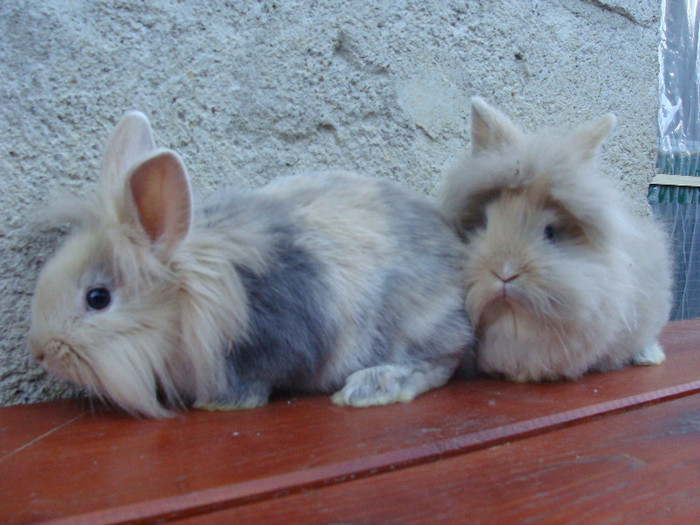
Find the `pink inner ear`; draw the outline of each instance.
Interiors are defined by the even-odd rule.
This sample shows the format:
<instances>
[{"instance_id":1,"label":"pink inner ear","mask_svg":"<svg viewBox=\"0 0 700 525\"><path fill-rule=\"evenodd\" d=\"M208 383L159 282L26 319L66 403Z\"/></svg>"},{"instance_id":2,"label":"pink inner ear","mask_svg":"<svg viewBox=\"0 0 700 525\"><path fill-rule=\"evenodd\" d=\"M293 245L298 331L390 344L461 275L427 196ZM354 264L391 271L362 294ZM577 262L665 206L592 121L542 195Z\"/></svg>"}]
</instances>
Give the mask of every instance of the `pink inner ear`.
<instances>
[{"instance_id":1,"label":"pink inner ear","mask_svg":"<svg viewBox=\"0 0 700 525\"><path fill-rule=\"evenodd\" d=\"M181 241L189 230L191 219L191 208L189 184L182 163L173 152L166 151L157 154L141 163L135 170L130 179L130 188L135 206L138 213L138 219L152 243L163 243L169 247Z\"/></svg>"}]
</instances>

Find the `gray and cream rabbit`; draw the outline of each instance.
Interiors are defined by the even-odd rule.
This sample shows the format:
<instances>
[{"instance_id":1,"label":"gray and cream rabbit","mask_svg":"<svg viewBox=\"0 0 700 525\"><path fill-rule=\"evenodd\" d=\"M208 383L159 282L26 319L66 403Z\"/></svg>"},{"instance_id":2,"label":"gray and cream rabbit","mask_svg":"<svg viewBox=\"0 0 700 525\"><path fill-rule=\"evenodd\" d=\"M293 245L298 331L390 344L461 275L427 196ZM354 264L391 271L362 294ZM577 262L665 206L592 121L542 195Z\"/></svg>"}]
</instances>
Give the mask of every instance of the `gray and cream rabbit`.
<instances>
[{"instance_id":1,"label":"gray and cream rabbit","mask_svg":"<svg viewBox=\"0 0 700 525\"><path fill-rule=\"evenodd\" d=\"M263 406L273 391L334 392L333 401L341 405L366 406L405 401L447 382L461 360L468 363L474 337L465 309L461 283L464 245L426 197L417 195L392 182L342 173L281 178L258 190L231 190L208 198L195 208L183 162L175 151L155 148L150 126L144 114L132 111L121 120L108 141L98 193L75 209L59 211L56 218L70 219L74 226L69 238L40 274L33 301L29 346L32 355L47 371L75 383L131 413L159 418L187 405L217 410Z\"/></svg>"}]
</instances>

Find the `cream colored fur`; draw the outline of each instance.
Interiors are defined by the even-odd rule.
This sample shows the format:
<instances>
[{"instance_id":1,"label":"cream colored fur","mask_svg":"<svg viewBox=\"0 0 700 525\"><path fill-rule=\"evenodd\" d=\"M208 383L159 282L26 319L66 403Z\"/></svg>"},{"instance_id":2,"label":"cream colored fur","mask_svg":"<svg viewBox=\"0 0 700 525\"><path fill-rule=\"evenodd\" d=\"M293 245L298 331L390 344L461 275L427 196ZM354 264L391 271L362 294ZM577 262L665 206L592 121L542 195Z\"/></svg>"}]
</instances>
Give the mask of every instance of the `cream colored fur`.
<instances>
[{"instance_id":1,"label":"cream colored fur","mask_svg":"<svg viewBox=\"0 0 700 525\"><path fill-rule=\"evenodd\" d=\"M634 215L628 208L627 197L599 172L595 159L598 147L615 123L612 114L569 133L554 132L524 133L502 114L476 98L472 107L472 156L457 164L448 175L441 202L447 219L467 242L465 284L467 292L466 305L478 334L478 364L485 373L502 374L515 381L537 381L577 377L592 369L608 370L628 364L660 363L665 357L656 339L670 312L670 258L664 233L654 221Z\"/></svg>"},{"instance_id":2,"label":"cream colored fur","mask_svg":"<svg viewBox=\"0 0 700 525\"><path fill-rule=\"evenodd\" d=\"M99 191L92 199L55 208L57 218L69 220L76 228L62 249L43 267L33 301L30 352L49 372L86 387L93 393L134 414L161 418L177 408L192 405L202 408L247 408L263 404L274 387L327 392L341 389L333 398L336 403L363 406L408 400L447 381L458 364L461 352L470 350L473 336L464 308L459 272L463 246L427 199L387 183L347 173L335 173L278 180L252 193L231 192L209 200L193 215L189 184L181 158L171 150L155 149L149 123L141 113L130 113L120 122L108 141ZM88 299L92 290L109 291L110 303L96 311ZM293 318L280 339L276 326ZM275 308L279 300L287 300L286 312ZM294 346L287 337L308 342ZM293 306L299 306L300 317L293 317ZM239 364L237 350L247 352ZM258 303L247 304L251 295L256 295ZM249 197L254 205L241 205Z\"/></svg>"}]
</instances>

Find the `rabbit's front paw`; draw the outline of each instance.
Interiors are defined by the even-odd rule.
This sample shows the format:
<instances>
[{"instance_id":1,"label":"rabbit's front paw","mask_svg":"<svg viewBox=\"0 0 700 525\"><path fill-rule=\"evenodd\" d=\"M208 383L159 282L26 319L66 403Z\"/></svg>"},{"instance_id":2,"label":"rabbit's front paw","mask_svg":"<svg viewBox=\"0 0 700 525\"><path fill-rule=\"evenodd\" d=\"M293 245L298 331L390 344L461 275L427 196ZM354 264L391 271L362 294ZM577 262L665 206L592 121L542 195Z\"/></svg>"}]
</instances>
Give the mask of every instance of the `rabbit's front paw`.
<instances>
[{"instance_id":1,"label":"rabbit's front paw","mask_svg":"<svg viewBox=\"0 0 700 525\"><path fill-rule=\"evenodd\" d=\"M334 404L361 407L383 405L398 402L408 402L427 390L440 386L447 382L452 371L444 367L436 365L425 364L418 368L401 365L382 365L360 370L349 376L343 388L331 397Z\"/></svg>"},{"instance_id":2,"label":"rabbit's front paw","mask_svg":"<svg viewBox=\"0 0 700 525\"><path fill-rule=\"evenodd\" d=\"M194 403L194 408L202 410L213 411L226 411L250 409L260 407L266 405L268 401L270 390L267 385L255 383L251 384L238 383L233 386L229 386L230 391L223 395L214 398L210 400L198 401Z\"/></svg>"},{"instance_id":3,"label":"rabbit's front paw","mask_svg":"<svg viewBox=\"0 0 700 525\"><path fill-rule=\"evenodd\" d=\"M656 342L653 343L641 349L632 359L632 364L639 366L657 365L661 363L665 360L665 354L661 346Z\"/></svg>"}]
</instances>

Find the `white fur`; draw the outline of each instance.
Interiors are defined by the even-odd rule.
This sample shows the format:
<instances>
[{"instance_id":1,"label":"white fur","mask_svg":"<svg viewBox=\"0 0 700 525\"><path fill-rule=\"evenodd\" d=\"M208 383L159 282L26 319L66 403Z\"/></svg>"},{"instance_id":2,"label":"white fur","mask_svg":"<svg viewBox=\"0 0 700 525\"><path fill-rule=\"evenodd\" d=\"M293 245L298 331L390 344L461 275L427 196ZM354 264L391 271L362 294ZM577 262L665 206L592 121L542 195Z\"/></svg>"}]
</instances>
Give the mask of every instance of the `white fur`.
<instances>
[{"instance_id":1,"label":"white fur","mask_svg":"<svg viewBox=\"0 0 700 525\"><path fill-rule=\"evenodd\" d=\"M616 121L612 114L567 134L551 132L524 134L501 113L475 98L472 109L473 158L463 160L449 173L443 193L442 206L447 219L468 243L465 277L467 292L466 305L479 337L478 364L485 373L502 374L515 381L534 381L575 378L592 369L608 370L628 364L647 364L663 362L663 352L655 340L668 317L670 306L670 258L664 233L652 220L637 216L628 209L626 196L600 174L595 162L597 149ZM555 235L554 240L547 239L547 225Z\"/></svg>"}]
</instances>

